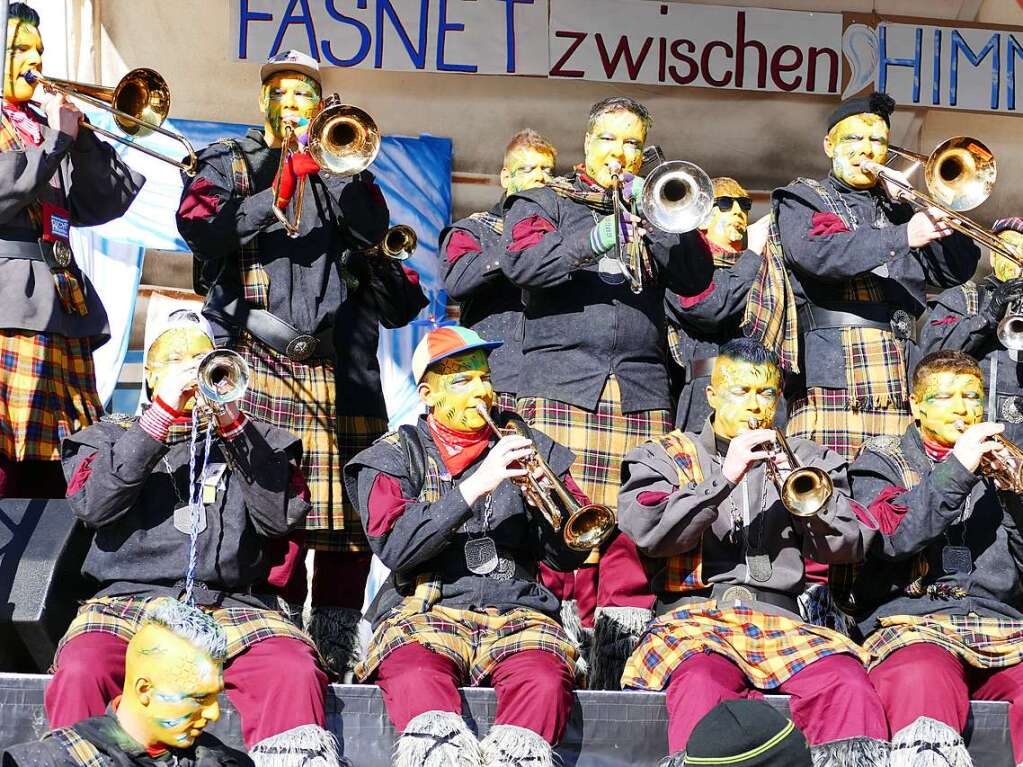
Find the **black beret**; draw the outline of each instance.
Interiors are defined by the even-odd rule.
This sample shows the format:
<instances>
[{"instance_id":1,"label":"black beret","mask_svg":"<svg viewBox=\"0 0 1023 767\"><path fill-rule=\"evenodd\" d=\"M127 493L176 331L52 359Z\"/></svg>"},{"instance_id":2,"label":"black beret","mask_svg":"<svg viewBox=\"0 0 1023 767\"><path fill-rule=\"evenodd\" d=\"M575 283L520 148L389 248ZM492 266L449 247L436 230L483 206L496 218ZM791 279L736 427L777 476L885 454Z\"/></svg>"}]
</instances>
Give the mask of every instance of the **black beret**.
<instances>
[{"instance_id":1,"label":"black beret","mask_svg":"<svg viewBox=\"0 0 1023 767\"><path fill-rule=\"evenodd\" d=\"M883 118L890 128L890 116L894 112L896 105L895 101L885 93L875 92L868 95L856 96L842 102L830 114L827 121L827 130L829 131L839 122L849 116L868 113L877 115Z\"/></svg>"}]
</instances>

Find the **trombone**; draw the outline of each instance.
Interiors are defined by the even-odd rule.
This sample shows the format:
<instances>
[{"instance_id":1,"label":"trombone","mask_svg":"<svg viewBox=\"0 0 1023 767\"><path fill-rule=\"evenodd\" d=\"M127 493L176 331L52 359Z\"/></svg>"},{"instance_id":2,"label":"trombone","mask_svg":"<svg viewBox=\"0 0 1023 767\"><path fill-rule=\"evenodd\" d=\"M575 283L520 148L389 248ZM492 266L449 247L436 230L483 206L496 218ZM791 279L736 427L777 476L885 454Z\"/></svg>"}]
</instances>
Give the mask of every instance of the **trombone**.
<instances>
[{"instance_id":1,"label":"trombone","mask_svg":"<svg viewBox=\"0 0 1023 767\"><path fill-rule=\"evenodd\" d=\"M769 428L775 433L775 439L763 445L770 453L765 465L768 476L775 485L783 503L791 515L798 517L815 517L824 509L835 491L833 482L827 472L817 467L802 466L791 449L783 433L779 429L772 427L764 427L759 420L751 418L748 423L750 429ZM783 481L776 462L781 457L785 458L791 470Z\"/></svg>"},{"instance_id":2,"label":"trombone","mask_svg":"<svg viewBox=\"0 0 1023 767\"><path fill-rule=\"evenodd\" d=\"M598 504L581 505L568 490L560 479L541 456L521 421L512 420L507 429L500 428L493 419L486 405L477 404L477 409L493 433L499 438L510 435L520 435L530 440L533 451L531 456L522 461L527 474L516 480L527 502L539 510L555 532L561 531L565 544L575 551L588 551L600 545L614 532L616 525L615 515L611 508ZM563 517L562 508L569 514L562 531ZM534 473L541 473L541 478L534 477Z\"/></svg>"},{"instance_id":3,"label":"trombone","mask_svg":"<svg viewBox=\"0 0 1023 767\"><path fill-rule=\"evenodd\" d=\"M985 144L972 137L958 136L942 142L928 156L893 145L887 147L890 153L924 166L924 180L928 193L924 194L908 183L892 175L888 167L871 160L861 162L860 168L896 188L895 198L921 209L936 208L947 215L950 227L1023 268L1023 257L987 229L960 213L977 207L989 197L993 188L997 172L995 157Z\"/></svg>"},{"instance_id":4,"label":"trombone","mask_svg":"<svg viewBox=\"0 0 1023 767\"><path fill-rule=\"evenodd\" d=\"M322 172L340 176L354 176L366 169L375 159L380 149L381 137L378 126L369 114L354 106L343 104L338 94L334 93L324 99L321 111L309 124L307 133L308 141L306 149L319 166ZM289 236L294 238L299 235L303 205L305 184L301 183L296 193L294 219L290 221L285 212L275 204L272 208L274 215L284 227ZM286 162L291 154L301 151L293 126L286 125L277 177L281 179ZM276 185L274 191L275 199L280 189Z\"/></svg>"},{"instance_id":5,"label":"trombone","mask_svg":"<svg viewBox=\"0 0 1023 767\"><path fill-rule=\"evenodd\" d=\"M129 136L142 137L154 132L172 138L184 146L188 156L185 161L176 160L105 129L83 121L82 127L175 166L190 176L194 176L197 169L197 158L193 147L185 137L161 127L168 115L170 107L170 91L164 78L155 69L137 68L130 71L114 86L110 87L46 77L32 70L25 72L22 76L29 84L41 86L45 91L75 98L112 114L117 125Z\"/></svg>"}]
</instances>

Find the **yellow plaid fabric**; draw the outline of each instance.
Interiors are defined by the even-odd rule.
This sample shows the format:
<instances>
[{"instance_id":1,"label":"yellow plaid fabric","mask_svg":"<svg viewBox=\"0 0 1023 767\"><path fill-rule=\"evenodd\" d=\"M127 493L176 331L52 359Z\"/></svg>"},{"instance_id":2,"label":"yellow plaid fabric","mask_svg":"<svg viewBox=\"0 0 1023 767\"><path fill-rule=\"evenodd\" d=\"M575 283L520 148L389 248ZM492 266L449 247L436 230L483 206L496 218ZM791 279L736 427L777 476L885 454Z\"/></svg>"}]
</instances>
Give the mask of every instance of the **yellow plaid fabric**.
<instances>
[{"instance_id":1,"label":"yellow plaid fabric","mask_svg":"<svg viewBox=\"0 0 1023 767\"><path fill-rule=\"evenodd\" d=\"M623 687L654 691L664 689L672 672L683 662L694 655L712 653L724 656L739 666L754 688L767 690L777 688L799 671L818 659L835 654L849 654L866 663L870 656L849 639L832 630L783 616L771 615L745 607L721 608L715 600L705 600L688 604L654 619L627 663L621 680Z\"/></svg>"},{"instance_id":2,"label":"yellow plaid fabric","mask_svg":"<svg viewBox=\"0 0 1023 767\"><path fill-rule=\"evenodd\" d=\"M225 631L228 641L228 657L233 658L257 642L274 637L293 638L306 643L315 650L315 645L310 637L281 614L273 610L245 607L241 608L219 608L208 611L211 616ZM137 631L150 603L156 599L167 598L102 597L86 601L81 608L60 642L55 657L59 656L60 650L67 642L85 633L98 632L111 634L129 642Z\"/></svg>"},{"instance_id":3,"label":"yellow plaid fabric","mask_svg":"<svg viewBox=\"0 0 1023 767\"><path fill-rule=\"evenodd\" d=\"M67 436L97 421L104 412L97 393L91 343L90 339L70 338L55 334L0 330L0 454L14 461L33 460L60 460L60 442Z\"/></svg>"},{"instance_id":4,"label":"yellow plaid fabric","mask_svg":"<svg viewBox=\"0 0 1023 767\"><path fill-rule=\"evenodd\" d=\"M477 686L488 677L496 665L509 656L522 651L539 650L553 653L563 660L573 672L577 651L561 626L549 617L535 611L519 608L502 613L493 608L482 612L435 606L427 612L409 614L400 610L381 624L372 640L366 659L355 669L359 680L366 680L390 653L407 644L415 642L452 660L470 685Z\"/></svg>"},{"instance_id":5,"label":"yellow plaid fabric","mask_svg":"<svg viewBox=\"0 0 1023 767\"><path fill-rule=\"evenodd\" d=\"M97 747L77 733L72 727L54 729L44 734L43 739L52 739L58 742L73 762L81 767L103 767L105 762Z\"/></svg>"},{"instance_id":6,"label":"yellow plaid fabric","mask_svg":"<svg viewBox=\"0 0 1023 767\"><path fill-rule=\"evenodd\" d=\"M846 389L852 408L874 407L878 408L897 407L906 408L908 400L908 387L905 356L901 344L892 333L874 328L845 328L842 332L842 345L845 359Z\"/></svg>"},{"instance_id":7,"label":"yellow plaid fabric","mask_svg":"<svg viewBox=\"0 0 1023 767\"><path fill-rule=\"evenodd\" d=\"M768 237L762 261L749 291L741 327L744 335L758 340L767 348L778 354L782 368L793 373L798 373L799 342L797 307L794 293L785 264L783 251L776 221L776 213L772 211Z\"/></svg>"},{"instance_id":8,"label":"yellow plaid fabric","mask_svg":"<svg viewBox=\"0 0 1023 767\"><path fill-rule=\"evenodd\" d=\"M571 470L572 477L593 503L616 507L621 480L620 467L625 454L634 447L673 429L672 414L667 410L655 410L626 414L622 412L620 387L615 376L609 375L595 412L566 403L538 397L519 398L517 410L528 425L535 427L557 442L572 450L576 458Z\"/></svg>"},{"instance_id":9,"label":"yellow plaid fabric","mask_svg":"<svg viewBox=\"0 0 1023 767\"><path fill-rule=\"evenodd\" d=\"M1023 662L1023 621L985 617L971 613L967 615L934 614L923 616L898 615L880 619L881 628L870 635L864 643L864 650L872 656L871 666L875 666L896 650L921 642L937 644L975 668L984 669L1006 668Z\"/></svg>"},{"instance_id":10,"label":"yellow plaid fabric","mask_svg":"<svg viewBox=\"0 0 1023 767\"><path fill-rule=\"evenodd\" d=\"M691 483L702 483L704 478L695 446L690 438L677 429L656 440L674 462L677 473L677 488ZM692 551L673 556L668 560L664 589L670 592L678 593L705 588L706 584L702 580L702 539L700 545Z\"/></svg>"},{"instance_id":11,"label":"yellow plaid fabric","mask_svg":"<svg viewBox=\"0 0 1023 767\"><path fill-rule=\"evenodd\" d=\"M856 406L845 390L815 387L789 401L789 412L786 433L789 438L805 438L842 455L850 461L855 458L864 442L872 437L886 435L900 438L912 420L906 405L892 403L886 406Z\"/></svg>"}]
</instances>

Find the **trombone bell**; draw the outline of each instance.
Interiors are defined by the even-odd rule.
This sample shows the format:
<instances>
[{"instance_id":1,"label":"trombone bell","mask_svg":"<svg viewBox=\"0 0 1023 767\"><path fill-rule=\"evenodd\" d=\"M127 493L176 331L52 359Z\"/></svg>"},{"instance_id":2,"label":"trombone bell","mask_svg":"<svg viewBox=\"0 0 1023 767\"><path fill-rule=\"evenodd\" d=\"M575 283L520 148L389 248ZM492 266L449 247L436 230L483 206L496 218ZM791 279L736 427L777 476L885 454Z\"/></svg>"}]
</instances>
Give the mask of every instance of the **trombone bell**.
<instances>
[{"instance_id":1,"label":"trombone bell","mask_svg":"<svg viewBox=\"0 0 1023 767\"><path fill-rule=\"evenodd\" d=\"M639 202L639 209L643 218L656 228L666 232L678 234L696 229L709 215L713 201L713 185L708 175L695 164L684 161L668 161L656 166L646 177Z\"/></svg>"},{"instance_id":2,"label":"trombone bell","mask_svg":"<svg viewBox=\"0 0 1023 767\"><path fill-rule=\"evenodd\" d=\"M338 94L333 94L325 99L323 108L310 124L308 130L308 151L323 171L341 176L353 176L365 170L375 159L380 149L381 137L378 126L368 113L358 107L342 104Z\"/></svg>"}]
</instances>

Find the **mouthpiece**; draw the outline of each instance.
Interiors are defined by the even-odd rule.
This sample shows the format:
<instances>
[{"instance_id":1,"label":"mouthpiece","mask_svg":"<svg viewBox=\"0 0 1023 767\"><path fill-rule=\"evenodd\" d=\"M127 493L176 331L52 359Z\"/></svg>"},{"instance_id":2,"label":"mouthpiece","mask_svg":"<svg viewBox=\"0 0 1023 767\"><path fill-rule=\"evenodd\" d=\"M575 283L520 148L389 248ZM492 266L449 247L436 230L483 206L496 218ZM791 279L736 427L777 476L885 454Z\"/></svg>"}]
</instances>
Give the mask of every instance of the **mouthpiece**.
<instances>
[{"instance_id":1,"label":"mouthpiece","mask_svg":"<svg viewBox=\"0 0 1023 767\"><path fill-rule=\"evenodd\" d=\"M39 73L33 70L28 70L20 76L30 84L36 84L40 77Z\"/></svg>"}]
</instances>

